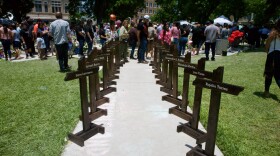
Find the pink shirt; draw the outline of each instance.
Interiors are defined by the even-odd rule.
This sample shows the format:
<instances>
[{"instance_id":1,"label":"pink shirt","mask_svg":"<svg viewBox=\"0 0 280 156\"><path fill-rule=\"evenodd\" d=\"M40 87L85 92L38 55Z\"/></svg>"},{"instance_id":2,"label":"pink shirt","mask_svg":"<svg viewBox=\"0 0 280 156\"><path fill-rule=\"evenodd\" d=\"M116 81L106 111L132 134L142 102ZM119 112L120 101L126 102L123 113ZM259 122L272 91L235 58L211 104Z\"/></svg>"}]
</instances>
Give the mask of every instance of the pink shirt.
<instances>
[{"instance_id":1,"label":"pink shirt","mask_svg":"<svg viewBox=\"0 0 280 156\"><path fill-rule=\"evenodd\" d=\"M171 42L171 36L170 31L167 31L165 35L164 36L164 31L166 30L163 30L160 32L159 39L162 40L162 44L164 42L169 44L170 46Z\"/></svg>"},{"instance_id":2,"label":"pink shirt","mask_svg":"<svg viewBox=\"0 0 280 156\"><path fill-rule=\"evenodd\" d=\"M174 26L170 29L171 35L173 38L177 38L178 39L180 35L180 32L176 26Z\"/></svg>"}]
</instances>

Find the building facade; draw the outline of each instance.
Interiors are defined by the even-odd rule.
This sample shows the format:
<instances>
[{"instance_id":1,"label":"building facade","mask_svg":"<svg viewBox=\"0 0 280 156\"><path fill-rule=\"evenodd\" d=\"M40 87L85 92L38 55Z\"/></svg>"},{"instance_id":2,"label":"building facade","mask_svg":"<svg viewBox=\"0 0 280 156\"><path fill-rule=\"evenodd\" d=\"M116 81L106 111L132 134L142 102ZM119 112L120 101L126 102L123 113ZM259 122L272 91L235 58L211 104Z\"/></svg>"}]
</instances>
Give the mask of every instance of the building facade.
<instances>
[{"instance_id":1,"label":"building facade","mask_svg":"<svg viewBox=\"0 0 280 156\"><path fill-rule=\"evenodd\" d=\"M48 20L52 21L56 19L54 14L57 12L61 12L63 15L63 19L68 20L69 20L69 13L67 7L69 3L69 0L34 0L34 7L31 12L26 15L29 16L33 19L37 19Z\"/></svg>"},{"instance_id":2,"label":"building facade","mask_svg":"<svg viewBox=\"0 0 280 156\"><path fill-rule=\"evenodd\" d=\"M146 15L153 16L160 7L155 1L156 0L145 0L145 4L146 8L145 8L139 12L138 12L137 16L138 20L139 18L143 18L145 14Z\"/></svg>"}]
</instances>

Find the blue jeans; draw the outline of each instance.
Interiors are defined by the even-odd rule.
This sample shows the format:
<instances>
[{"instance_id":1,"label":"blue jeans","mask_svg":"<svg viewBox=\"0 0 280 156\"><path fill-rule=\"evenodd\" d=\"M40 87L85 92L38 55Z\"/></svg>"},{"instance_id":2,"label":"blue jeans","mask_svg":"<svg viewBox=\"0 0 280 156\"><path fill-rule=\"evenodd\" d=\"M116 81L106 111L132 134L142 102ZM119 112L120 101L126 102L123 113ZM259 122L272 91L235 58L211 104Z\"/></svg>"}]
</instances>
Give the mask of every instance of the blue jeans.
<instances>
[{"instance_id":1,"label":"blue jeans","mask_svg":"<svg viewBox=\"0 0 280 156\"><path fill-rule=\"evenodd\" d=\"M92 42L89 40L86 41L88 46L88 49L87 53L89 54L91 51L93 46L93 42Z\"/></svg>"},{"instance_id":2,"label":"blue jeans","mask_svg":"<svg viewBox=\"0 0 280 156\"><path fill-rule=\"evenodd\" d=\"M134 53L136 46L136 42L131 44L132 49L130 54L130 58L133 58L134 57Z\"/></svg>"},{"instance_id":3,"label":"blue jeans","mask_svg":"<svg viewBox=\"0 0 280 156\"><path fill-rule=\"evenodd\" d=\"M186 37L182 37L180 38L179 47L179 53L181 53L181 55L184 55L185 51L185 48L188 41L188 38Z\"/></svg>"},{"instance_id":4,"label":"blue jeans","mask_svg":"<svg viewBox=\"0 0 280 156\"><path fill-rule=\"evenodd\" d=\"M102 46L103 47L106 42L106 39L100 39L100 43Z\"/></svg>"},{"instance_id":5,"label":"blue jeans","mask_svg":"<svg viewBox=\"0 0 280 156\"><path fill-rule=\"evenodd\" d=\"M206 59L209 59L209 54L210 48L211 46L212 54L212 58L215 58L215 50L216 42L213 43L205 42L205 49Z\"/></svg>"},{"instance_id":6,"label":"blue jeans","mask_svg":"<svg viewBox=\"0 0 280 156\"><path fill-rule=\"evenodd\" d=\"M140 46L138 52L139 50L138 61L140 62L141 61L145 61L145 53L147 49L147 44L148 42L146 38L142 38L141 40L140 38Z\"/></svg>"},{"instance_id":7,"label":"blue jeans","mask_svg":"<svg viewBox=\"0 0 280 156\"><path fill-rule=\"evenodd\" d=\"M84 40L78 40L79 44L79 54L81 55L85 55L83 54Z\"/></svg>"}]
</instances>

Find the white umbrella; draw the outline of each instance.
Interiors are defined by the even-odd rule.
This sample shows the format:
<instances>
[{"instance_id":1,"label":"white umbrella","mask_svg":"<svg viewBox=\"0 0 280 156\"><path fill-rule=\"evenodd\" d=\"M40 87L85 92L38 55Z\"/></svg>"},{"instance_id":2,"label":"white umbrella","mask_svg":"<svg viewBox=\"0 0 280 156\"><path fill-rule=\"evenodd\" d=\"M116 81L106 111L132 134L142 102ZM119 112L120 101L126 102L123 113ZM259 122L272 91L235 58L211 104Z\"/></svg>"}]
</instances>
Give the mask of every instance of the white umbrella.
<instances>
[{"instance_id":1,"label":"white umbrella","mask_svg":"<svg viewBox=\"0 0 280 156\"><path fill-rule=\"evenodd\" d=\"M185 25L183 24L189 25L190 23L186 21L180 21L180 25Z\"/></svg>"},{"instance_id":2,"label":"white umbrella","mask_svg":"<svg viewBox=\"0 0 280 156\"><path fill-rule=\"evenodd\" d=\"M214 19L214 24L218 24L223 25L226 23L226 24L230 25L234 24L232 22L224 18L223 18L217 17L219 18Z\"/></svg>"}]
</instances>

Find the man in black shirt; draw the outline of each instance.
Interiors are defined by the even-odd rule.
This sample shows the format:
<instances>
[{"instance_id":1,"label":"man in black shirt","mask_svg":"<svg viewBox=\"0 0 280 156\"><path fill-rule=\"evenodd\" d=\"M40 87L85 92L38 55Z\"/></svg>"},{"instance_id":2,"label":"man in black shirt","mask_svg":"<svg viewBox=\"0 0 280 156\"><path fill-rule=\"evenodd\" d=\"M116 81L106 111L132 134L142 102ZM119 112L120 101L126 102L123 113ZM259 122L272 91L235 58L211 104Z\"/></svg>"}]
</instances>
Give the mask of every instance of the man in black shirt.
<instances>
[{"instance_id":1,"label":"man in black shirt","mask_svg":"<svg viewBox=\"0 0 280 156\"><path fill-rule=\"evenodd\" d=\"M147 61L145 61L145 53L147 49L147 45L148 41L147 42L148 32L148 27L149 17L150 19L149 15L146 15L145 14L143 22L142 20L140 20L138 25L137 28L138 32L137 30L137 37L139 42L140 40L140 43L138 55L138 63L147 63Z\"/></svg>"},{"instance_id":2,"label":"man in black shirt","mask_svg":"<svg viewBox=\"0 0 280 156\"><path fill-rule=\"evenodd\" d=\"M81 56L85 55L83 53L83 49L86 35L84 29L83 23L85 22L81 21L80 21L78 26L76 28L76 33L77 39L79 43L79 54L77 55Z\"/></svg>"},{"instance_id":3,"label":"man in black shirt","mask_svg":"<svg viewBox=\"0 0 280 156\"><path fill-rule=\"evenodd\" d=\"M92 21L93 20L89 19L88 18L87 23L85 26L86 40L88 47L88 55L89 53L92 49L93 46L94 32L92 24Z\"/></svg>"}]
</instances>

